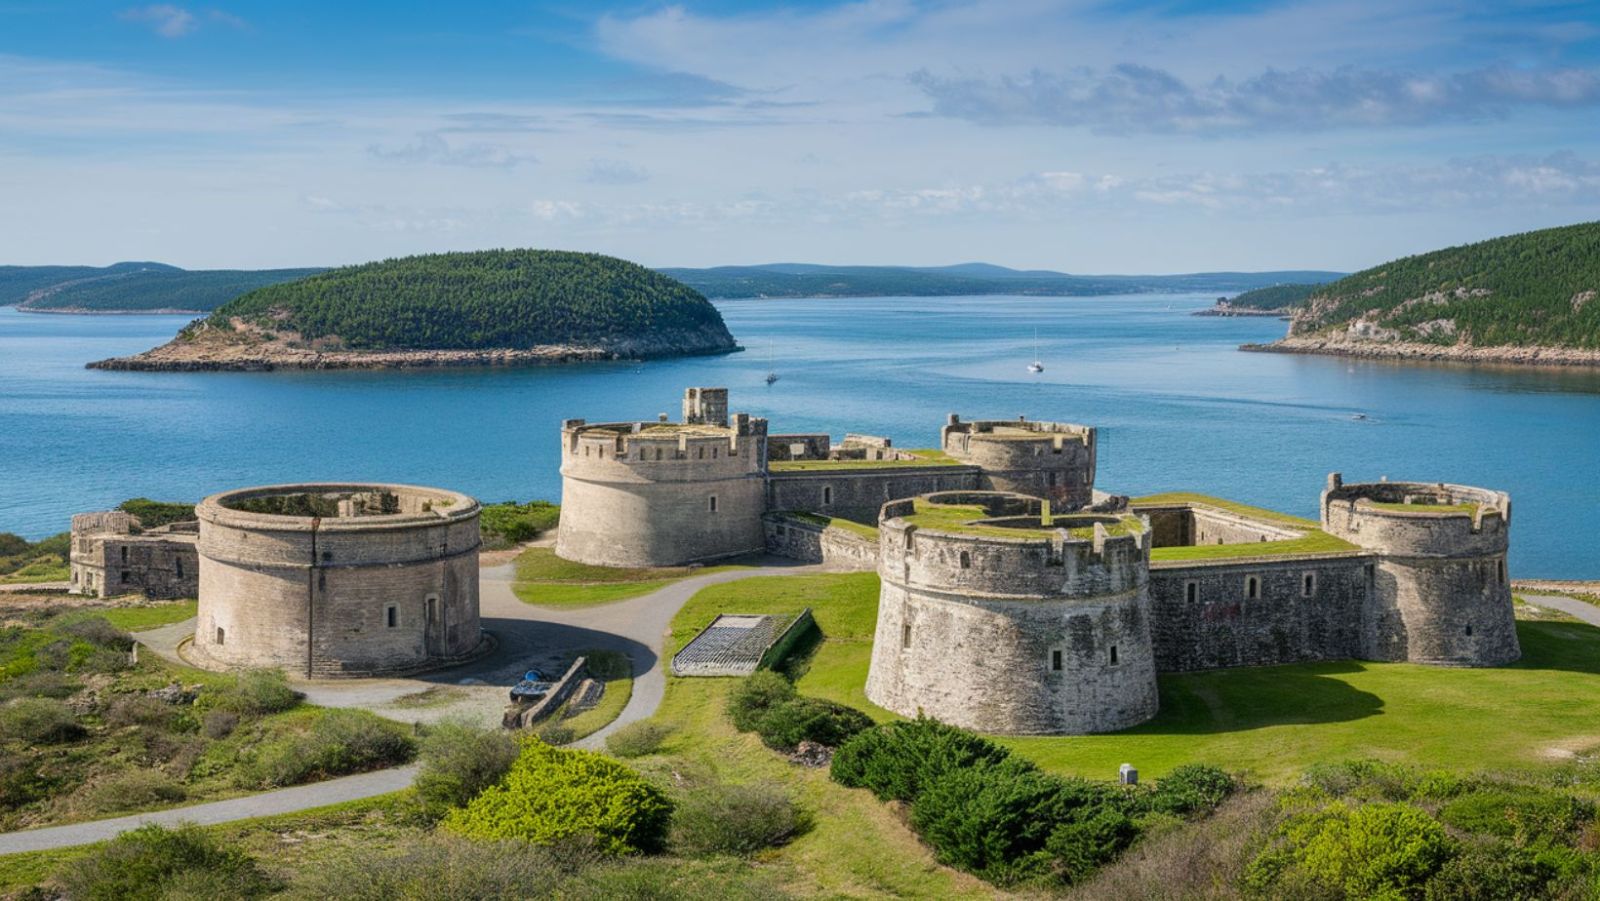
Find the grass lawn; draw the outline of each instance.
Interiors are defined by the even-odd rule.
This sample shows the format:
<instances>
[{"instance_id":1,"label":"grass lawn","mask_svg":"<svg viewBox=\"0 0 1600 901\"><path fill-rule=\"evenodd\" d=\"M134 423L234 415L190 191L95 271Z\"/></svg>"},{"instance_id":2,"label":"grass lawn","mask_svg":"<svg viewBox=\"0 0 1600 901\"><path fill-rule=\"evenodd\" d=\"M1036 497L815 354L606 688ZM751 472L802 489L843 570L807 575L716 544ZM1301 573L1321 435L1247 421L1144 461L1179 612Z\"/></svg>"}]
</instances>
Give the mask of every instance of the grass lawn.
<instances>
[{"instance_id":1,"label":"grass lawn","mask_svg":"<svg viewBox=\"0 0 1600 901\"><path fill-rule=\"evenodd\" d=\"M1262 542L1213 545L1185 545L1151 548L1151 562L1241 559L1246 558L1318 553L1336 553L1360 550L1358 546L1317 529L1312 529L1299 538Z\"/></svg>"},{"instance_id":2,"label":"grass lawn","mask_svg":"<svg viewBox=\"0 0 1600 901\"><path fill-rule=\"evenodd\" d=\"M1302 527L1320 528L1320 522L1250 505L1193 492L1167 492L1132 499L1130 503L1134 506L1204 505L1246 516Z\"/></svg>"},{"instance_id":3,"label":"grass lawn","mask_svg":"<svg viewBox=\"0 0 1600 901\"><path fill-rule=\"evenodd\" d=\"M57 555L48 555L36 559L8 574L0 575L0 584L26 584L68 581L71 577L69 563Z\"/></svg>"},{"instance_id":4,"label":"grass lawn","mask_svg":"<svg viewBox=\"0 0 1600 901\"><path fill-rule=\"evenodd\" d=\"M1475 512L1479 505L1475 503L1463 503L1450 505L1418 503L1395 503L1367 501L1372 507L1380 510L1432 514L1464 513L1471 514Z\"/></svg>"},{"instance_id":5,"label":"grass lawn","mask_svg":"<svg viewBox=\"0 0 1600 901\"><path fill-rule=\"evenodd\" d=\"M860 537L876 542L879 538L878 529L874 526L864 524L845 519L807 512L786 512L781 515L786 517L826 528L835 527L851 532Z\"/></svg>"},{"instance_id":6,"label":"grass lawn","mask_svg":"<svg viewBox=\"0 0 1600 901\"><path fill-rule=\"evenodd\" d=\"M1132 762L1147 776L1157 776L1184 762L1207 762L1245 772L1267 783L1286 784L1311 763L1365 757L1462 770L1544 765L1600 745L1600 632L1576 621L1519 621L1523 660L1507 668L1463 669L1351 661L1221 670L1160 677L1161 713L1147 724L1118 733L1091 736L1007 738L1002 741L1052 771L1110 779L1122 762ZM717 612L772 613L811 607L825 639L800 669L799 690L855 706L881 721L894 716L865 700L864 689L876 616L877 580L874 573L748 579L702 589L674 620L670 651L676 651ZM683 684L721 683L727 680L673 680L669 684L668 705Z\"/></svg>"},{"instance_id":7,"label":"grass lawn","mask_svg":"<svg viewBox=\"0 0 1600 901\"><path fill-rule=\"evenodd\" d=\"M644 595L684 578L739 568L735 566L630 568L593 566L560 559L550 547L532 547L521 553L515 561L515 580L511 589L521 601L538 606L579 607L614 602Z\"/></svg>"},{"instance_id":8,"label":"grass lawn","mask_svg":"<svg viewBox=\"0 0 1600 901\"><path fill-rule=\"evenodd\" d=\"M183 621L195 617L198 603L192 600L170 602L135 606L97 609L85 613L85 617L96 616L104 618L119 629L130 632L139 632Z\"/></svg>"}]
</instances>

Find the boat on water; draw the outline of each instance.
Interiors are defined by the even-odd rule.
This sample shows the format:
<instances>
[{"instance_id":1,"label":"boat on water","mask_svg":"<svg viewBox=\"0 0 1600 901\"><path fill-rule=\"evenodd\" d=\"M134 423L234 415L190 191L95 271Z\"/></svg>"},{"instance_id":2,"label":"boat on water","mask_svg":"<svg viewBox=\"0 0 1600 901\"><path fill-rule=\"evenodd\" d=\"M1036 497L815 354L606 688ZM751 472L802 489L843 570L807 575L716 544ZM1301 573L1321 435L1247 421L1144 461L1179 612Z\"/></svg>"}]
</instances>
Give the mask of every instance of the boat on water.
<instances>
[{"instance_id":1,"label":"boat on water","mask_svg":"<svg viewBox=\"0 0 1600 901\"><path fill-rule=\"evenodd\" d=\"M769 370L765 377L765 384L770 385L779 380L779 376L776 372L773 366L773 355L771 347L769 346L768 356Z\"/></svg>"},{"instance_id":2,"label":"boat on water","mask_svg":"<svg viewBox=\"0 0 1600 901\"><path fill-rule=\"evenodd\" d=\"M1027 366L1027 371L1034 374L1043 373L1044 367L1038 356L1038 349L1037 330L1035 330L1034 341L1034 355L1035 359Z\"/></svg>"},{"instance_id":3,"label":"boat on water","mask_svg":"<svg viewBox=\"0 0 1600 901\"><path fill-rule=\"evenodd\" d=\"M765 377L765 383L770 385L777 381L779 377L777 373L770 370Z\"/></svg>"}]
</instances>

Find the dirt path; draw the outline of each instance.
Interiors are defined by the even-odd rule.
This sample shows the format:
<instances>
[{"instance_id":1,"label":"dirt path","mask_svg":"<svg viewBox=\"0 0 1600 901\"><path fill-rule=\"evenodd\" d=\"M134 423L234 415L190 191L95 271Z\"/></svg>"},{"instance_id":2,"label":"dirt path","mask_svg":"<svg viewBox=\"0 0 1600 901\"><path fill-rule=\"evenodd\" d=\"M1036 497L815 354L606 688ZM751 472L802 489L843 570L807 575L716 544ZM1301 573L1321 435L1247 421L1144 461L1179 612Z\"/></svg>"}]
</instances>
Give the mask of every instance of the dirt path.
<instances>
[{"instance_id":1,"label":"dirt path","mask_svg":"<svg viewBox=\"0 0 1600 901\"><path fill-rule=\"evenodd\" d=\"M1527 604L1556 610L1592 625L1600 626L1600 607L1580 600L1562 596L1521 593L1518 594Z\"/></svg>"}]
</instances>

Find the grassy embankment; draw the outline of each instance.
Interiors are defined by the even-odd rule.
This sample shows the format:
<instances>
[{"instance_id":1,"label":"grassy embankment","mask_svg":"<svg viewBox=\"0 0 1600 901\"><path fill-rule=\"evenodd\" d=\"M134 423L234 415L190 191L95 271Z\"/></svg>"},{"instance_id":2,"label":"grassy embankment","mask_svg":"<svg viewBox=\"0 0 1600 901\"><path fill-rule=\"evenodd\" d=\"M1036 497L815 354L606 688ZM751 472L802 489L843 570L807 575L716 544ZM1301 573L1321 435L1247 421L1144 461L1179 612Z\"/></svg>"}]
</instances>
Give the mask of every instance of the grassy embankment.
<instances>
[{"instance_id":1,"label":"grassy embankment","mask_svg":"<svg viewBox=\"0 0 1600 901\"><path fill-rule=\"evenodd\" d=\"M1205 506L1302 530L1302 537L1273 541L1231 544L1158 547L1151 550L1151 562L1221 560L1298 554L1335 553L1358 550L1356 545L1323 532L1316 521L1202 494L1189 492L1168 492L1134 499L1132 503L1137 506L1153 506L1188 504Z\"/></svg>"},{"instance_id":2,"label":"grassy embankment","mask_svg":"<svg viewBox=\"0 0 1600 901\"><path fill-rule=\"evenodd\" d=\"M614 602L644 595L685 578L740 568L733 565L709 567L655 567L633 568L592 566L561 559L549 547L533 547L524 551L515 561L515 581L512 588L518 599L533 605L559 607L580 607Z\"/></svg>"},{"instance_id":3,"label":"grassy embankment","mask_svg":"<svg viewBox=\"0 0 1600 901\"><path fill-rule=\"evenodd\" d=\"M938 449L912 449L904 452L915 456L914 460L795 460L773 461L769 464L769 470L777 472L912 468L927 466L952 466L967 465Z\"/></svg>"}]
</instances>

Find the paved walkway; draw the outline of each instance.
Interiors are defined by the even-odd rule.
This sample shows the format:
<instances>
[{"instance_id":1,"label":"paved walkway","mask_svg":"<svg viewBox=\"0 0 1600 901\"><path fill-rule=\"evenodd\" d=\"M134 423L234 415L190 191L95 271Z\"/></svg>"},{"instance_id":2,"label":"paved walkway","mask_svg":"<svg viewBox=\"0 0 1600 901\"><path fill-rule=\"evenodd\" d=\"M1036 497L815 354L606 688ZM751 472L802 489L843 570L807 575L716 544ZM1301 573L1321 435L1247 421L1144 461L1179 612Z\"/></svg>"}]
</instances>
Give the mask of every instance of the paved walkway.
<instances>
[{"instance_id":1,"label":"paved walkway","mask_svg":"<svg viewBox=\"0 0 1600 901\"><path fill-rule=\"evenodd\" d=\"M571 746L594 749L602 747L606 736L622 726L654 715L664 696L666 681L663 653L669 624L689 598L705 586L752 577L824 572L824 567L803 565L780 558L763 558L750 568L688 578L638 598L591 607L569 608L536 607L521 602L511 590L513 565L485 567L480 576L480 610L483 627L496 635L500 645L489 657L459 667L414 678L307 682L295 684L312 702L327 706L362 707L400 719L425 719L454 712L460 705L401 712L387 707L397 698L435 685L471 688L468 705L491 714L496 725L506 702L505 691L532 661L587 648L617 650L628 656L635 674L630 701L613 723ZM409 786L417 768L406 766L221 801L119 818L0 834L0 855L100 842L146 822L214 824L292 812L389 793ZM193 631L192 620L139 634L140 641L161 655L175 657L176 642Z\"/></svg>"},{"instance_id":2,"label":"paved walkway","mask_svg":"<svg viewBox=\"0 0 1600 901\"><path fill-rule=\"evenodd\" d=\"M0 592L26 593L33 592L58 592L71 590L71 583L66 581L57 581L55 582L21 583L10 583L0 584Z\"/></svg>"},{"instance_id":3,"label":"paved walkway","mask_svg":"<svg viewBox=\"0 0 1600 901\"><path fill-rule=\"evenodd\" d=\"M1595 626L1600 626L1600 607L1586 602L1568 597L1518 592L1518 596L1531 605L1553 609Z\"/></svg>"}]
</instances>

